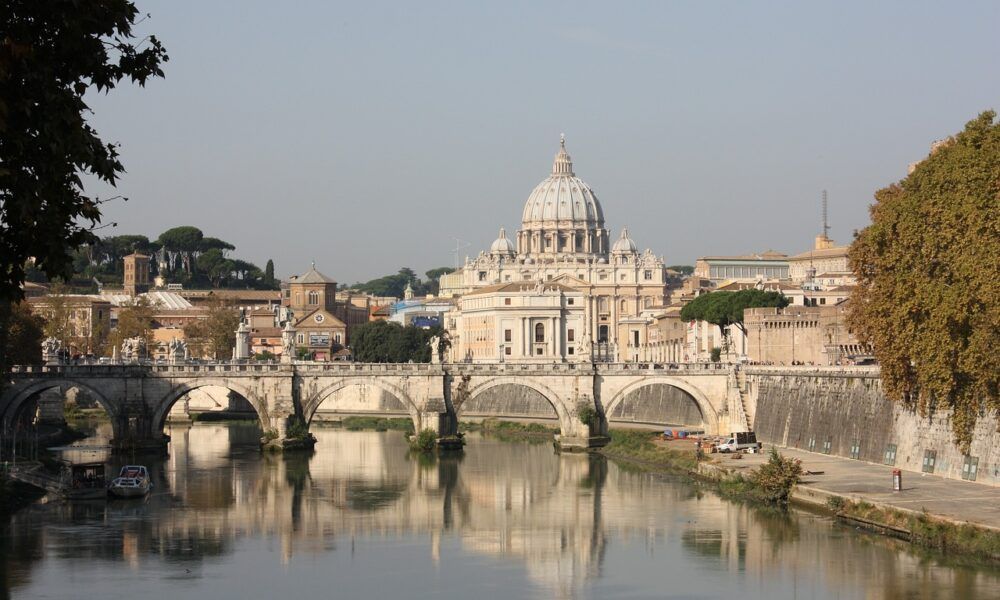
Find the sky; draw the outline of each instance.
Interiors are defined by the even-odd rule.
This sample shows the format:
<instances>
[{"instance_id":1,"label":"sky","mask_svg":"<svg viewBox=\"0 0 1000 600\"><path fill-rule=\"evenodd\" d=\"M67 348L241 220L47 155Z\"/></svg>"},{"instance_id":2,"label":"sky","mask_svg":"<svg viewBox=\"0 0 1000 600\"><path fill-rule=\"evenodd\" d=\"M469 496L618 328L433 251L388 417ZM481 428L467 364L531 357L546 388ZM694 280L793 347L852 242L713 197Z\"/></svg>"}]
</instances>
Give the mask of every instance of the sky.
<instances>
[{"instance_id":1,"label":"sky","mask_svg":"<svg viewBox=\"0 0 1000 600\"><path fill-rule=\"evenodd\" d=\"M820 192L828 190L831 238L844 244L867 222L874 191L906 176L907 165L926 156L931 142L952 135L983 110L1000 108L1000 2L435 2L297 2L135 0L140 11L151 14L136 31L157 36L168 50L165 78L88 96L94 125L105 140L119 142L126 171L114 192L90 181L87 190L103 196L119 192L130 200L105 204L105 221L119 224L101 233L157 235L172 226L192 225L236 245L235 255L262 265L271 257L281 277L306 271L313 260L319 270L341 282L364 281L409 266L419 273L438 267L486 250L502 225L512 238L531 190L548 175L563 132L578 175L595 190L614 238L625 225L640 248L648 248L671 264L691 264L699 256L778 250L792 254L807 250L820 230Z\"/></svg>"}]
</instances>

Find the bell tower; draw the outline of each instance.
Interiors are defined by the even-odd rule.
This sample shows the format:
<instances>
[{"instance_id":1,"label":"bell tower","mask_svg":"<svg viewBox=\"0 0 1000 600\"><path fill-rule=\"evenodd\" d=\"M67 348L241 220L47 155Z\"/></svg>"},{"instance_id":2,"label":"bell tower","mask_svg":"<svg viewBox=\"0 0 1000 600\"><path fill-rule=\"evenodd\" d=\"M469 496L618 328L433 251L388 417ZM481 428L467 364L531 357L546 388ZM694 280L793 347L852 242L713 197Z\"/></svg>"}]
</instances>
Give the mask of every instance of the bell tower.
<instances>
[{"instance_id":1,"label":"bell tower","mask_svg":"<svg viewBox=\"0 0 1000 600\"><path fill-rule=\"evenodd\" d=\"M150 273L149 268L150 260L149 256L137 253L134 253L124 257L124 288L127 295L134 296L147 292L150 288Z\"/></svg>"}]
</instances>

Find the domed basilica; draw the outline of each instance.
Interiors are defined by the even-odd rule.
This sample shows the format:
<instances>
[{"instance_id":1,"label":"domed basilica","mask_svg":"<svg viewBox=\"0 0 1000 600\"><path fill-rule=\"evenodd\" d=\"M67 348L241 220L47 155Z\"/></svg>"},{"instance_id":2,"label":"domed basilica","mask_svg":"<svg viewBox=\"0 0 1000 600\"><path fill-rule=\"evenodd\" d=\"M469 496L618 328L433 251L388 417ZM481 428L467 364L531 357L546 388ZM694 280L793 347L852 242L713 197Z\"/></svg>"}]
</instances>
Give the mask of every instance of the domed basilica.
<instances>
[{"instance_id":1,"label":"domed basilica","mask_svg":"<svg viewBox=\"0 0 1000 600\"><path fill-rule=\"evenodd\" d=\"M590 360L598 350L609 360L625 358L628 346L638 345L642 310L663 306L668 296L665 263L648 249L640 253L624 227L618 239L612 240L606 227L603 208L592 188L576 175L563 137L549 176L532 190L523 208L521 226L512 242L502 227L488 251L467 259L461 270L441 278L441 295L459 297L457 310L449 318L448 327L452 340L452 360L494 361L498 360Z\"/></svg>"}]
</instances>

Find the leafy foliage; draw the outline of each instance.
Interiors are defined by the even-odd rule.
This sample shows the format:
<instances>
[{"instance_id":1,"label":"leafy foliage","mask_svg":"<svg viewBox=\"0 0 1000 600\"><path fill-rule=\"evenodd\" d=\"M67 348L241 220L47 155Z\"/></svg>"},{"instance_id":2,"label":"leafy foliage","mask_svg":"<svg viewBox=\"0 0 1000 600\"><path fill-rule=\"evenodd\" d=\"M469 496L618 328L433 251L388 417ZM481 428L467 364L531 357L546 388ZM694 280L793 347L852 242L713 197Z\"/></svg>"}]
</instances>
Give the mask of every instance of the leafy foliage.
<instances>
[{"instance_id":1,"label":"leafy foliage","mask_svg":"<svg viewBox=\"0 0 1000 600\"><path fill-rule=\"evenodd\" d=\"M800 460L783 457L777 452L776 448L772 446L770 450L769 460L758 468L748 479L756 486L758 498L767 502L782 504L786 504L794 486L800 481L803 471Z\"/></svg>"},{"instance_id":2,"label":"leafy foliage","mask_svg":"<svg viewBox=\"0 0 1000 600\"><path fill-rule=\"evenodd\" d=\"M429 281L425 282L418 278L413 270L407 267L403 267L395 274L377 278L364 283L355 284L352 288L356 290L379 296L402 298L407 284L411 286L416 296L424 296L430 294L438 294L438 278L443 274L453 272L454 268L446 267L441 267L429 270L425 273Z\"/></svg>"},{"instance_id":3,"label":"leafy foliage","mask_svg":"<svg viewBox=\"0 0 1000 600\"><path fill-rule=\"evenodd\" d=\"M360 325L351 334L351 352L355 360L362 362L391 362L395 363L418 362L431 362L430 338L436 335L441 336L441 328L424 329L412 326L405 327L398 323L386 321L375 321Z\"/></svg>"},{"instance_id":4,"label":"leafy foliage","mask_svg":"<svg viewBox=\"0 0 1000 600\"><path fill-rule=\"evenodd\" d=\"M676 271L677 272L684 276L691 276L694 272L694 267L690 265L672 265L667 267L668 270Z\"/></svg>"},{"instance_id":5,"label":"leafy foliage","mask_svg":"<svg viewBox=\"0 0 1000 600\"><path fill-rule=\"evenodd\" d=\"M209 306L207 317L203 320L193 321L184 326L184 335L189 345L191 355L225 360L229 358L235 345L235 332L239 325L240 316L238 310L221 302L217 302Z\"/></svg>"},{"instance_id":6,"label":"leafy foliage","mask_svg":"<svg viewBox=\"0 0 1000 600\"><path fill-rule=\"evenodd\" d=\"M6 346L3 351L10 363L18 365L40 364L42 359L40 346L43 336L44 319L32 313L28 304L21 302L10 307L10 316L8 322L8 329L5 342Z\"/></svg>"},{"instance_id":7,"label":"leafy foliage","mask_svg":"<svg viewBox=\"0 0 1000 600\"><path fill-rule=\"evenodd\" d=\"M411 450L418 452L427 454L431 453L436 449L437 443L437 433L430 429L424 429L418 434L411 438L410 445Z\"/></svg>"},{"instance_id":8,"label":"leafy foliage","mask_svg":"<svg viewBox=\"0 0 1000 600\"><path fill-rule=\"evenodd\" d=\"M141 337L145 339L147 348L151 348L153 323L153 307L145 296L139 296L133 300L131 304L119 309L116 328L110 333L109 340L112 345L120 348L124 340L133 337Z\"/></svg>"},{"instance_id":9,"label":"leafy foliage","mask_svg":"<svg viewBox=\"0 0 1000 600\"><path fill-rule=\"evenodd\" d=\"M92 229L101 221L101 200L85 195L80 175L82 171L114 186L123 169L116 145L103 142L84 118L90 110L83 97L93 88L102 93L114 89L123 78L143 86L149 77L163 76L160 66L168 57L155 35L138 40L132 30L139 12L128 0L109 0L101 2L8 0L0 14L0 145L0 301L19 300L28 257L50 277L71 275L73 264L70 250L95 238Z\"/></svg>"},{"instance_id":10,"label":"leafy foliage","mask_svg":"<svg viewBox=\"0 0 1000 600\"><path fill-rule=\"evenodd\" d=\"M681 319L688 322L697 320L704 321L719 326L724 332L729 325L736 325L746 334L743 324L744 310L748 308L767 307L786 307L790 300L779 292L767 291L755 289L748 289L734 292L722 291L711 292L697 297L682 308L680 315Z\"/></svg>"},{"instance_id":11,"label":"leafy foliage","mask_svg":"<svg viewBox=\"0 0 1000 600\"><path fill-rule=\"evenodd\" d=\"M858 234L848 255L859 282L853 298L849 323L861 340L873 345L887 396L917 408L923 413L936 408L953 408L952 426L956 442L967 450L978 417L986 411L1000 411L1000 355L996 350L1000 343L1000 151L1000 128L993 112L984 112L917 166L907 178L877 192L871 211L872 223Z\"/></svg>"},{"instance_id":12,"label":"leafy foliage","mask_svg":"<svg viewBox=\"0 0 1000 600\"><path fill-rule=\"evenodd\" d=\"M580 422L593 429L599 422L599 414L591 402L580 402L576 408L576 413Z\"/></svg>"}]
</instances>

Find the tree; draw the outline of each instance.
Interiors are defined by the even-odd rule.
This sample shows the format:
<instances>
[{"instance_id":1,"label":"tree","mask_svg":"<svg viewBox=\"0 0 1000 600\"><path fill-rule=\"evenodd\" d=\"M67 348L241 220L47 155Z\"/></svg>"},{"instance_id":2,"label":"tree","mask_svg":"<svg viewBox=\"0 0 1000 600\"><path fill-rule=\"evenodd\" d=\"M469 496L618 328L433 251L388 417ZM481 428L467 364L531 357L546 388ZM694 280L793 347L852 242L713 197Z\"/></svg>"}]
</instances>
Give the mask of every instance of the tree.
<instances>
[{"instance_id":1,"label":"tree","mask_svg":"<svg viewBox=\"0 0 1000 600\"><path fill-rule=\"evenodd\" d=\"M413 270L407 267L402 267L397 274L385 276L360 284L355 284L354 289L377 296L395 297L400 298L404 296L405 289L408 284L412 286L416 294L422 293L423 286Z\"/></svg>"},{"instance_id":2,"label":"tree","mask_svg":"<svg viewBox=\"0 0 1000 600\"><path fill-rule=\"evenodd\" d=\"M697 297L682 308L680 315L681 319L688 322L698 320L705 321L718 326L726 336L726 329L731 325L737 326L745 336L746 332L743 322L745 308L774 307L783 308L789 304L789 299L779 292L767 291L755 289L748 289L734 292L722 291L711 292Z\"/></svg>"},{"instance_id":3,"label":"tree","mask_svg":"<svg viewBox=\"0 0 1000 600\"><path fill-rule=\"evenodd\" d=\"M139 296L128 305L119 308L117 321L117 325L110 335L109 340L112 346L120 348L124 340L135 337L140 337L145 340L147 348L151 347L152 341L153 307L145 296Z\"/></svg>"},{"instance_id":4,"label":"tree","mask_svg":"<svg viewBox=\"0 0 1000 600\"><path fill-rule=\"evenodd\" d=\"M694 272L694 267L689 265L672 265L667 267L667 269L677 272L684 276L691 276Z\"/></svg>"},{"instance_id":5,"label":"tree","mask_svg":"<svg viewBox=\"0 0 1000 600\"><path fill-rule=\"evenodd\" d=\"M996 350L1000 343L1000 130L991 110L970 121L963 131L941 144L903 180L876 192L870 225L857 234L848 254L859 284L852 298L849 325L862 341L872 346L880 367L886 397L918 409L922 414L941 407L954 410L951 421L956 442L967 452L978 416L1000 411L1000 357Z\"/></svg>"},{"instance_id":6,"label":"tree","mask_svg":"<svg viewBox=\"0 0 1000 600\"><path fill-rule=\"evenodd\" d=\"M190 226L178 226L161 233L157 241L166 251L168 255L171 269L175 267L174 262L177 257L181 257L182 268L188 273L192 272L192 261L201 251L201 246L204 236L202 231L196 227Z\"/></svg>"},{"instance_id":7,"label":"tree","mask_svg":"<svg viewBox=\"0 0 1000 600\"><path fill-rule=\"evenodd\" d=\"M272 259L268 259L265 268L265 275L264 279L265 283L269 286L273 286L275 283L275 276L274 263Z\"/></svg>"},{"instance_id":8,"label":"tree","mask_svg":"<svg viewBox=\"0 0 1000 600\"><path fill-rule=\"evenodd\" d=\"M240 317L238 310L221 302L217 302L210 305L205 319L189 322L184 328L185 339L189 345L192 355L221 359L226 359L230 357L235 346L235 332L239 325Z\"/></svg>"},{"instance_id":9,"label":"tree","mask_svg":"<svg viewBox=\"0 0 1000 600\"><path fill-rule=\"evenodd\" d=\"M440 288L440 277L443 275L452 273L456 270L451 267L440 267L428 270L425 274L427 278L427 283L424 285L425 289L424 293L429 294L438 295Z\"/></svg>"},{"instance_id":10,"label":"tree","mask_svg":"<svg viewBox=\"0 0 1000 600\"><path fill-rule=\"evenodd\" d=\"M0 14L0 159L0 350L6 349L12 303L22 298L21 288L30 256L35 267L50 277L70 278L73 265L72 249L97 239L92 230L100 224L102 200L85 194L80 174L87 173L112 186L124 170L116 145L103 142L84 117L92 111L83 99L90 89L106 93L126 79L143 87L148 78L163 76L160 65L169 58L155 35L138 39L132 30L140 13L129 0L78 1L74 0L8 0ZM0 373L6 370L5 354L0 353Z\"/></svg>"},{"instance_id":11,"label":"tree","mask_svg":"<svg viewBox=\"0 0 1000 600\"><path fill-rule=\"evenodd\" d=\"M9 310L11 316L8 322L8 331L6 337L6 348L1 350L7 357L11 364L19 365L40 364L42 360L41 350L44 322L42 318L33 313L27 303L21 302L12 306Z\"/></svg>"},{"instance_id":12,"label":"tree","mask_svg":"<svg viewBox=\"0 0 1000 600\"><path fill-rule=\"evenodd\" d=\"M705 321L719 327L723 337L723 346L719 353L730 348L729 325L735 325L745 336L747 332L743 323L745 309L760 307L776 307L783 308L789 304L789 299L778 292L748 289L734 292L722 291L711 292L697 297L682 308L680 318L685 321Z\"/></svg>"},{"instance_id":13,"label":"tree","mask_svg":"<svg viewBox=\"0 0 1000 600\"><path fill-rule=\"evenodd\" d=\"M376 321L360 325L352 331L350 348L354 359L360 362L389 362L393 363L418 362L430 362L431 356L430 339L435 335L441 336L440 328L425 329L412 326L405 327L398 323L386 321Z\"/></svg>"}]
</instances>

